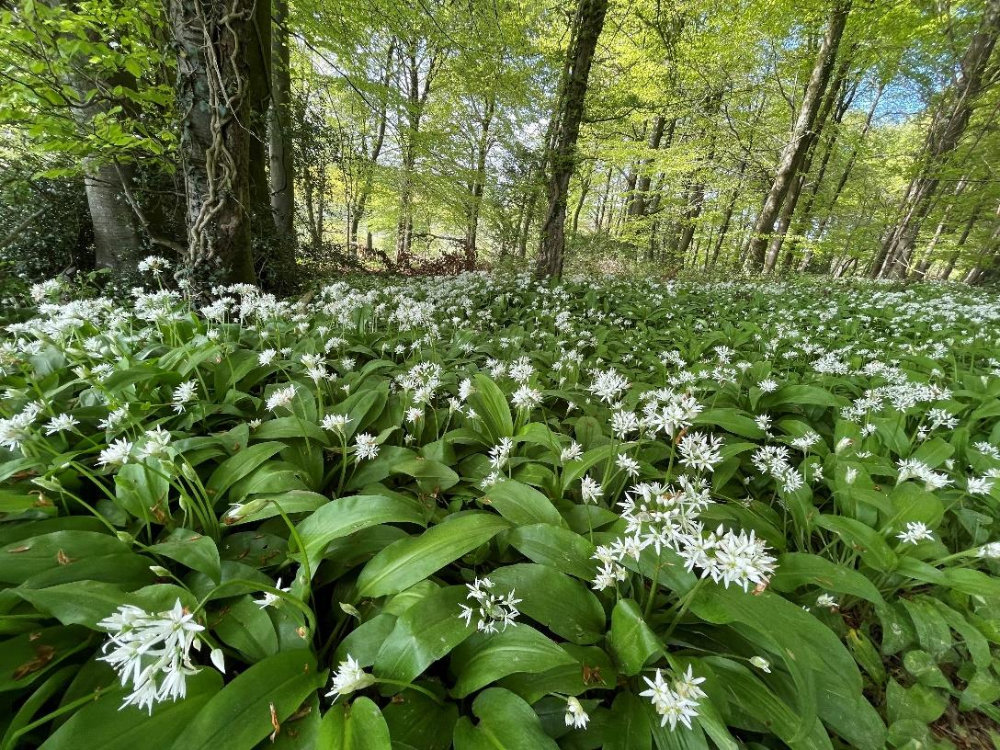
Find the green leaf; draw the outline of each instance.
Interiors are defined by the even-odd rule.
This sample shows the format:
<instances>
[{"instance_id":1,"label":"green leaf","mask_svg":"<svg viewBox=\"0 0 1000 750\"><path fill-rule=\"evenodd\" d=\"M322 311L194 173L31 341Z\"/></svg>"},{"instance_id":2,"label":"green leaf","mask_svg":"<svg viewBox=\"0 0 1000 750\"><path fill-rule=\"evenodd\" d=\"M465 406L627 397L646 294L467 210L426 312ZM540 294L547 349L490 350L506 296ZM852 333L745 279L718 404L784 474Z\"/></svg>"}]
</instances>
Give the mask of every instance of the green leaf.
<instances>
[{"instance_id":1,"label":"green leaf","mask_svg":"<svg viewBox=\"0 0 1000 750\"><path fill-rule=\"evenodd\" d=\"M816 524L821 527L837 533L849 548L859 553L863 561L880 572L886 573L891 572L895 569L897 562L897 557L894 551L889 547L884 538L869 526L857 520L839 516L821 515L816 518Z\"/></svg>"},{"instance_id":2,"label":"green leaf","mask_svg":"<svg viewBox=\"0 0 1000 750\"><path fill-rule=\"evenodd\" d=\"M568 529L547 524L536 524L528 526L520 526L510 531L506 538L509 543L526 557L534 562L552 567L581 579L589 581L593 579L597 566L592 558L595 549L593 544L584 537Z\"/></svg>"},{"instance_id":3,"label":"green leaf","mask_svg":"<svg viewBox=\"0 0 1000 750\"><path fill-rule=\"evenodd\" d=\"M645 701L629 692L621 692L616 696L611 711L611 718L608 730L608 738L604 745L604 750L649 750L652 746L652 728Z\"/></svg>"},{"instance_id":4,"label":"green leaf","mask_svg":"<svg viewBox=\"0 0 1000 750\"><path fill-rule=\"evenodd\" d=\"M445 656L476 631L474 626L467 625L459 616L461 604L466 604L468 589L464 586L451 586L437 591L425 597L409 608L396 620L395 627L383 643L374 662L374 675L410 683L435 661Z\"/></svg>"},{"instance_id":5,"label":"green leaf","mask_svg":"<svg viewBox=\"0 0 1000 750\"><path fill-rule=\"evenodd\" d=\"M894 529L903 529L908 522L921 522L933 528L939 524L944 515L944 505L941 499L934 494L916 483L907 481L895 486L890 494L890 500L893 507L893 516L886 521Z\"/></svg>"},{"instance_id":6,"label":"green leaf","mask_svg":"<svg viewBox=\"0 0 1000 750\"><path fill-rule=\"evenodd\" d=\"M473 378L475 392L470 395L469 402L482 421L488 436L495 445L501 437L513 437L514 429L513 421L505 395L491 379L482 373L476 373Z\"/></svg>"},{"instance_id":7,"label":"green leaf","mask_svg":"<svg viewBox=\"0 0 1000 750\"><path fill-rule=\"evenodd\" d=\"M221 563L218 548L212 539L187 529L175 529L169 536L166 541L150 546L149 551L177 561L191 569L204 573L216 582L220 582L221 574Z\"/></svg>"},{"instance_id":8,"label":"green leaf","mask_svg":"<svg viewBox=\"0 0 1000 750\"><path fill-rule=\"evenodd\" d=\"M523 525L545 523L555 526L563 525L562 517L547 497L537 490L518 481L506 480L490 487L480 501L496 509L498 513L515 525Z\"/></svg>"},{"instance_id":9,"label":"green leaf","mask_svg":"<svg viewBox=\"0 0 1000 750\"><path fill-rule=\"evenodd\" d=\"M374 597L397 593L409 587L488 541L501 531L509 528L509 523L498 516L485 513L469 512L452 516L445 522L430 528L420 536L401 539L378 553L362 570L357 581L359 596Z\"/></svg>"},{"instance_id":10,"label":"green leaf","mask_svg":"<svg viewBox=\"0 0 1000 750\"><path fill-rule=\"evenodd\" d=\"M223 615L214 626L213 630L224 643L238 650L251 662L260 661L278 651L278 638L271 620L266 610L262 608L247 594L225 605Z\"/></svg>"},{"instance_id":11,"label":"green leaf","mask_svg":"<svg viewBox=\"0 0 1000 750\"><path fill-rule=\"evenodd\" d=\"M604 637L606 620L604 610L599 600L586 585L551 567L535 564L518 564L496 569L490 573L490 578L500 590L513 590L521 600L519 609L522 614L545 626L554 633L571 642L582 645L594 643Z\"/></svg>"},{"instance_id":12,"label":"green leaf","mask_svg":"<svg viewBox=\"0 0 1000 750\"><path fill-rule=\"evenodd\" d=\"M451 693L457 697L462 698L508 675L519 673L540 673L565 664L576 664L575 659L554 642L535 629L522 623L493 634L477 633L454 650L451 662L453 671L459 676Z\"/></svg>"},{"instance_id":13,"label":"green leaf","mask_svg":"<svg viewBox=\"0 0 1000 750\"><path fill-rule=\"evenodd\" d=\"M388 727L377 705L371 700L365 697L358 697L350 705L340 704L334 706L324 715L317 740L317 747L327 750L391 750L392 745Z\"/></svg>"},{"instance_id":14,"label":"green leaf","mask_svg":"<svg viewBox=\"0 0 1000 750\"><path fill-rule=\"evenodd\" d=\"M315 424L293 416L287 416L268 420L261 423L253 432L253 440L271 440L297 438L307 438L325 446L331 442L328 433Z\"/></svg>"},{"instance_id":15,"label":"green leaf","mask_svg":"<svg viewBox=\"0 0 1000 750\"><path fill-rule=\"evenodd\" d=\"M295 650L276 654L253 665L238 676L210 699L186 726L171 746L175 750L249 750L269 736L274 730L271 719L273 713L279 723L292 715L309 695L323 685L325 674L317 672L314 658L306 650Z\"/></svg>"},{"instance_id":16,"label":"green leaf","mask_svg":"<svg viewBox=\"0 0 1000 750\"><path fill-rule=\"evenodd\" d=\"M28 632L3 641L0 645L0 692L19 690L27 687L71 655L90 645L92 634L85 629L77 626L58 626Z\"/></svg>"},{"instance_id":17,"label":"green leaf","mask_svg":"<svg viewBox=\"0 0 1000 750\"><path fill-rule=\"evenodd\" d=\"M121 709L122 690L113 689L77 711L40 747L44 750L132 750L137 747L148 746L153 739L160 747L168 747L222 687L222 676L212 668L203 668L199 673L187 679L187 696L181 701L160 703L154 706L151 716L145 711L132 706Z\"/></svg>"},{"instance_id":18,"label":"green leaf","mask_svg":"<svg viewBox=\"0 0 1000 750\"><path fill-rule=\"evenodd\" d=\"M296 529L305 549L311 571L315 574L319 562L327 545L332 541L368 527L389 523L408 523L423 525L425 521L424 508L415 500L411 500L398 495L387 496L375 495L357 495L334 500L318 509L297 525Z\"/></svg>"},{"instance_id":19,"label":"green leaf","mask_svg":"<svg viewBox=\"0 0 1000 750\"><path fill-rule=\"evenodd\" d=\"M117 538L106 533L77 530L67 530L33 536L7 544L0 551L0 582L18 584L37 574L57 567L70 567L71 562L119 554L130 554L129 548Z\"/></svg>"},{"instance_id":20,"label":"green leaf","mask_svg":"<svg viewBox=\"0 0 1000 750\"><path fill-rule=\"evenodd\" d=\"M213 472L206 485L206 489L210 498L217 502L234 483L250 475L253 471L279 452L287 447L284 443L273 441L253 445L241 450L221 463Z\"/></svg>"},{"instance_id":21,"label":"green leaf","mask_svg":"<svg viewBox=\"0 0 1000 750\"><path fill-rule=\"evenodd\" d=\"M848 402L842 397L837 396L820 387L804 384L789 384L781 387L772 394L765 395L761 400L760 404L761 408L765 409L784 404L832 407L839 407L844 405Z\"/></svg>"},{"instance_id":22,"label":"green leaf","mask_svg":"<svg viewBox=\"0 0 1000 750\"><path fill-rule=\"evenodd\" d=\"M397 694L381 711L389 728L394 750L450 750L455 724L458 718L458 707L450 702L443 705L420 693L412 690L408 690Z\"/></svg>"},{"instance_id":23,"label":"green leaf","mask_svg":"<svg viewBox=\"0 0 1000 750\"><path fill-rule=\"evenodd\" d=\"M459 476L453 469L438 461L418 457L401 461L392 465L392 472L407 475L417 480L417 485L423 493L437 494L452 487L459 482Z\"/></svg>"},{"instance_id":24,"label":"green leaf","mask_svg":"<svg viewBox=\"0 0 1000 750\"><path fill-rule=\"evenodd\" d=\"M597 464L616 455L621 448L613 445L601 445L587 451L578 459L567 462L563 469L561 479L563 487L567 488Z\"/></svg>"},{"instance_id":25,"label":"green leaf","mask_svg":"<svg viewBox=\"0 0 1000 750\"><path fill-rule=\"evenodd\" d=\"M125 602L125 593L120 587L114 584L89 580L85 580L37 589L25 588L11 589L13 593L32 604L38 611L53 616L65 625L78 624L95 628L97 623L108 616Z\"/></svg>"},{"instance_id":26,"label":"green leaf","mask_svg":"<svg viewBox=\"0 0 1000 750\"><path fill-rule=\"evenodd\" d=\"M782 659L795 684L799 724L798 739L805 738L812 730L816 714L830 727L854 746L866 750L880 750L884 745L885 728L875 711L862 694L862 679L854 660L837 636L817 619L794 604L768 591L754 597L737 590L711 586L700 589L689 609L702 620L718 624L731 623L738 633L762 650L768 651Z\"/></svg>"},{"instance_id":27,"label":"green leaf","mask_svg":"<svg viewBox=\"0 0 1000 750\"><path fill-rule=\"evenodd\" d=\"M511 692L498 688L491 688L479 694L473 704L471 709L480 722L474 726L466 716L459 719L454 732L454 750L560 750L555 741L545 733L538 717L529 705Z\"/></svg>"},{"instance_id":28,"label":"green leaf","mask_svg":"<svg viewBox=\"0 0 1000 750\"><path fill-rule=\"evenodd\" d=\"M638 604L630 599L623 599L618 601L612 613L609 645L619 667L623 673L629 676L637 675L648 660L654 655L663 651L663 646L644 620Z\"/></svg>"},{"instance_id":29,"label":"green leaf","mask_svg":"<svg viewBox=\"0 0 1000 750\"><path fill-rule=\"evenodd\" d=\"M867 577L846 567L840 566L822 557L805 553L785 553L778 558L777 570L771 581L771 589L780 592L790 592L803 586L814 586L830 591L854 596L876 604L882 603L883 599L878 590Z\"/></svg>"},{"instance_id":30,"label":"green leaf","mask_svg":"<svg viewBox=\"0 0 1000 750\"><path fill-rule=\"evenodd\" d=\"M936 658L942 658L952 646L952 639L950 626L939 611L927 599L921 598L901 599L900 602L907 612L915 627L918 641L921 647Z\"/></svg>"},{"instance_id":31,"label":"green leaf","mask_svg":"<svg viewBox=\"0 0 1000 750\"><path fill-rule=\"evenodd\" d=\"M749 438L764 438L764 431L758 427L751 415L735 408L714 408L702 412L694 421L694 425L702 425L717 426L733 434Z\"/></svg>"}]
</instances>

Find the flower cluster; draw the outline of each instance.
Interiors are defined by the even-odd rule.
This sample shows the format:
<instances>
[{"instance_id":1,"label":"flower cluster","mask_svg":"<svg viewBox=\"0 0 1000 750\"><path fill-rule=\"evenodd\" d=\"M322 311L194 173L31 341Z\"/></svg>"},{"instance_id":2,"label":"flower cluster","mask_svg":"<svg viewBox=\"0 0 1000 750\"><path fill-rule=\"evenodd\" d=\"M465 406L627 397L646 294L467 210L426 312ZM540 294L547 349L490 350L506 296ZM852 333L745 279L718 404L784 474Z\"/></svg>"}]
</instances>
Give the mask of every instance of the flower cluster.
<instances>
[{"instance_id":1,"label":"flower cluster","mask_svg":"<svg viewBox=\"0 0 1000 750\"><path fill-rule=\"evenodd\" d=\"M477 579L471 584L467 584L468 592L467 598L475 602L475 606L460 605L461 609L459 617L465 620L468 627L476 619L477 630L487 633L496 633L498 629L505 630L509 626L516 626L515 618L519 615L516 605L522 600L514 598L514 590L502 595L493 594L494 584L489 578Z\"/></svg>"},{"instance_id":2,"label":"flower cluster","mask_svg":"<svg viewBox=\"0 0 1000 750\"><path fill-rule=\"evenodd\" d=\"M669 725L671 731L675 730L677 725L681 724L689 729L693 726L690 721L698 716L698 709L701 698L706 696L700 686L706 679L694 676L690 665L687 671L669 683L664 679L661 669L656 669L654 679L643 676L643 679L649 687L639 695L649 698L655 710L661 717L661 726Z\"/></svg>"},{"instance_id":3,"label":"flower cluster","mask_svg":"<svg viewBox=\"0 0 1000 750\"><path fill-rule=\"evenodd\" d=\"M644 549L652 547L658 555L665 548L679 554L688 572L698 568L703 578L708 577L728 588L731 583L747 591L752 586L766 586L775 568L775 559L768 552L766 545L751 532L725 530L721 524L715 532L706 533L697 516L713 502L706 482L700 478L691 479L682 475L677 486L642 482L634 486L620 505L626 525L625 534L611 544L599 546L594 556L600 564L593 586L600 591L626 578L625 558L638 559Z\"/></svg>"},{"instance_id":4,"label":"flower cluster","mask_svg":"<svg viewBox=\"0 0 1000 750\"><path fill-rule=\"evenodd\" d=\"M194 614L186 610L178 599L172 609L163 612L151 613L132 605L121 606L116 612L98 623L99 627L111 632L109 639L104 645L101 660L111 665L119 675L123 686L131 682L132 691L124 700L123 707L134 704L151 712L154 704L186 697L186 677L201 671L192 663L191 650L198 650L202 644L198 634L205 628L194 620ZM212 662L222 671L221 651L212 651Z\"/></svg>"}]
</instances>

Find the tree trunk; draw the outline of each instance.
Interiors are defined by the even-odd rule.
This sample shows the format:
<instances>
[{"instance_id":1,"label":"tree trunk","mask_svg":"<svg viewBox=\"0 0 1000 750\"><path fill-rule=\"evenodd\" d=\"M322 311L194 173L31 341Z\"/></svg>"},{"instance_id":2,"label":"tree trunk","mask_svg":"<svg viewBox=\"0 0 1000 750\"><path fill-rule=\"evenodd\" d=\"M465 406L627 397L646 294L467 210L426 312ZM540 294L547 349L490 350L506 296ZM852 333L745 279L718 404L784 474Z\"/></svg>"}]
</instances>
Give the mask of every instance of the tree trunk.
<instances>
[{"instance_id":1,"label":"tree trunk","mask_svg":"<svg viewBox=\"0 0 1000 750\"><path fill-rule=\"evenodd\" d=\"M136 218L126 198L121 176L113 163L87 168L84 183L94 231L95 267L120 271L132 268L138 263L141 247L141 239ZM131 175L131 169L125 168L126 178Z\"/></svg>"},{"instance_id":2,"label":"tree trunk","mask_svg":"<svg viewBox=\"0 0 1000 750\"><path fill-rule=\"evenodd\" d=\"M490 93L485 102L485 109L480 124L481 128L476 146L475 163L473 178L469 192L469 204L465 245L465 260L466 270L471 271L475 269L477 258L477 241L480 213L486 180L486 164L490 143L490 130L493 120L496 102L495 91Z\"/></svg>"},{"instance_id":3,"label":"tree trunk","mask_svg":"<svg viewBox=\"0 0 1000 750\"><path fill-rule=\"evenodd\" d=\"M839 130L835 129L826 139L818 170L811 181L811 188L802 209L796 218L796 208L801 196L801 192L807 182L806 177L810 169L828 122L837 127L841 124L856 94L859 81L848 87L845 83L853 55L846 55L841 63L834 83L831 87L813 132L811 146L806 156L799 180L793 184L779 220L781 226L772 239L769 249L769 264L772 271L794 220L795 229L787 247L784 264L786 270L792 267L799 239L810 220L815 202L823 183L829 163L837 145Z\"/></svg>"},{"instance_id":4,"label":"tree trunk","mask_svg":"<svg viewBox=\"0 0 1000 750\"><path fill-rule=\"evenodd\" d=\"M402 267L408 266L410 262L413 234L413 215L414 179L417 157L417 141L420 136L420 127L425 107L437 69L438 58L434 53L430 53L429 64L422 83L420 79L420 67L416 42L411 41L401 53L406 83L406 93L405 134L403 145L399 214L397 225L396 264Z\"/></svg>"},{"instance_id":5,"label":"tree trunk","mask_svg":"<svg viewBox=\"0 0 1000 750\"><path fill-rule=\"evenodd\" d=\"M972 114L976 99L989 83L987 73L990 59L1000 31L1000 0L986 0L986 6L979 25L960 63L958 75L945 92L932 120L924 145L922 168L910 183L901 205L899 221L886 238L879 254L884 260L881 265L874 264L872 276L898 276L906 270L901 261L911 253L922 223L929 212L932 199L939 185L939 174L944 163L959 145Z\"/></svg>"},{"instance_id":6,"label":"tree trunk","mask_svg":"<svg viewBox=\"0 0 1000 750\"><path fill-rule=\"evenodd\" d=\"M364 216L374 183L375 172L384 144L388 118L388 87L390 83L392 74L392 62L396 51L397 41L394 36L390 41L385 60L385 69L382 81L383 90L377 115L376 134L371 150L368 156L368 164L361 188L356 198L350 208L350 219L348 231L348 239L349 249L358 250L358 234L361 220Z\"/></svg>"},{"instance_id":7,"label":"tree trunk","mask_svg":"<svg viewBox=\"0 0 1000 750\"><path fill-rule=\"evenodd\" d=\"M185 187L188 243L184 273L195 292L205 290L215 283L254 283L256 279L251 252L250 222L247 210L250 201L249 178L250 134L243 124L249 115L248 77L253 10L252 0L231 0L227 4L198 0L169 0L168 10L173 43L177 51L177 109L181 114L180 158Z\"/></svg>"},{"instance_id":8,"label":"tree trunk","mask_svg":"<svg viewBox=\"0 0 1000 750\"><path fill-rule=\"evenodd\" d=\"M640 217L646 214L647 195L649 191L652 176L649 170L649 166L653 160L653 155L643 158L640 162L639 176L628 211L630 216ZM662 116L657 116L647 143L647 147L650 152L654 152L659 149L664 135L667 130L666 119ZM669 133L667 137L667 146L669 146L677 119L672 119L669 125Z\"/></svg>"},{"instance_id":9,"label":"tree trunk","mask_svg":"<svg viewBox=\"0 0 1000 750\"><path fill-rule=\"evenodd\" d=\"M275 229L274 255L276 260L275 269L278 273L279 286L295 287L295 255L296 237L294 227L295 205L295 162L292 135L290 66L287 23L288 17L288 0L273 0L274 24L271 39L271 107L269 115L269 172L270 206Z\"/></svg>"},{"instance_id":10,"label":"tree trunk","mask_svg":"<svg viewBox=\"0 0 1000 750\"><path fill-rule=\"evenodd\" d=\"M802 164L812 140L809 136L813 127L830 78L851 5L850 0L834 0L834 4L823 40L818 51L816 59L791 136L782 153L774 179L754 227L748 251L751 265L756 271L764 268L769 239L787 194Z\"/></svg>"},{"instance_id":11,"label":"tree trunk","mask_svg":"<svg viewBox=\"0 0 1000 750\"><path fill-rule=\"evenodd\" d=\"M549 166L547 192L548 204L541 230L541 240L535 272L540 276L561 276L564 263L566 206L570 179L576 163L576 144L583 116L585 99L590 71L607 10L609 0L579 0L574 26L574 34L567 53L568 68L561 89L559 114Z\"/></svg>"}]
</instances>

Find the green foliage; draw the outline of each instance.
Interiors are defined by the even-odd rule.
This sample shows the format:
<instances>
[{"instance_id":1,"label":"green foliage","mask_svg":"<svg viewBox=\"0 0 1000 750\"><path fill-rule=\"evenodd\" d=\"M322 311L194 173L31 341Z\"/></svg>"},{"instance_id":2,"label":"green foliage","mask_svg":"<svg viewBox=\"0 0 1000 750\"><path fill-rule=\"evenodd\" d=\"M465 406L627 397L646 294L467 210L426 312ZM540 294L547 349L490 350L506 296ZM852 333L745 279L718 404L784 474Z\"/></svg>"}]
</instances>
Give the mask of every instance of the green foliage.
<instances>
[{"instance_id":1,"label":"green foliage","mask_svg":"<svg viewBox=\"0 0 1000 750\"><path fill-rule=\"evenodd\" d=\"M163 747L495 748L852 747L870 749L944 743L968 716L997 720L1000 584L997 579L1000 440L995 298L926 286L571 282L553 288L525 279L468 275L368 287L337 283L306 302L285 303L242 287L197 310L175 292L142 291L127 305L77 296L56 282L32 291L44 305L7 328L0 354L0 582L0 690L5 696L2 747L126 747L142 740ZM143 618L153 619L181 639L164 646ZM143 657L127 652L131 637L158 644ZM177 657L147 675L160 649ZM115 658L139 669L116 675Z\"/></svg>"}]
</instances>

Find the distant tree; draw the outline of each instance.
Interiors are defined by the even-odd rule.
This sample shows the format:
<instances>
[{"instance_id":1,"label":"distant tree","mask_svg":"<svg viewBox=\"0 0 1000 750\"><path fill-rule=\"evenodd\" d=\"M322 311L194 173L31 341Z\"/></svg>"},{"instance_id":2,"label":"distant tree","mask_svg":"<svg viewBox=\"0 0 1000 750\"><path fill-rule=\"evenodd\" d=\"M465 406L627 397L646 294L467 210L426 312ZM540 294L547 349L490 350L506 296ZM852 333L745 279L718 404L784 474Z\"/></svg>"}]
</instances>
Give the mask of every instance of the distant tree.
<instances>
[{"instance_id":1,"label":"distant tree","mask_svg":"<svg viewBox=\"0 0 1000 750\"><path fill-rule=\"evenodd\" d=\"M565 225L570 182L576 163L577 142L583 117L588 82L598 40L602 31L608 7L608 0L580 0L571 30L572 37L567 51L566 62L547 157L547 207L541 227L541 240L535 269L538 275L561 276L564 264L565 242Z\"/></svg>"}]
</instances>

